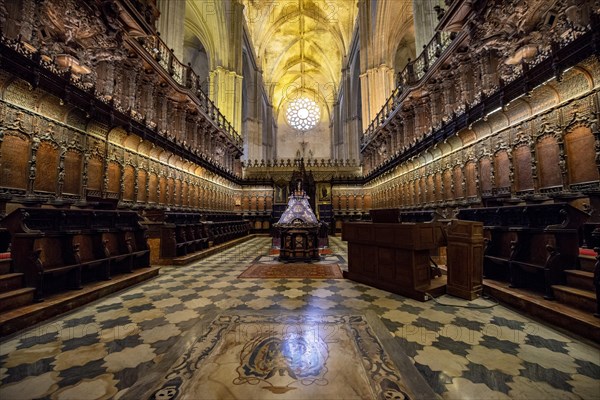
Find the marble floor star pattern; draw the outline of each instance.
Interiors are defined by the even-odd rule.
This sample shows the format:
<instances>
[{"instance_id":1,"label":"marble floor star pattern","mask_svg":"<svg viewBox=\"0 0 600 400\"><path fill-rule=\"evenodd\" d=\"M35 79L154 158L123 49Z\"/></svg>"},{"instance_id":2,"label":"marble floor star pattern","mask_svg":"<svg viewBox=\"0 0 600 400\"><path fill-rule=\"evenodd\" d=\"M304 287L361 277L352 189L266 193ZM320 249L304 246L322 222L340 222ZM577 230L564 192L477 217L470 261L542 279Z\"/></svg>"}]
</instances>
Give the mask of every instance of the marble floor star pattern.
<instances>
[{"instance_id":1,"label":"marble floor star pattern","mask_svg":"<svg viewBox=\"0 0 600 400\"><path fill-rule=\"evenodd\" d=\"M549 327L502 306L475 309L462 306L486 307L494 304L485 298L469 302L444 295L439 301L453 305L447 306L431 301L422 303L347 280L277 279L237 279L239 275L257 256L268 253L271 238L259 237L186 267L163 267L159 277L4 339L0 344L0 399L74 399L127 398L128 391L141 376L162 366L161 362L173 349L178 339L208 314L234 310L241 311L297 312L315 315L336 312L360 313L369 310L375 312L400 346L432 388L441 398L454 399L549 399L600 399L600 350L595 345ZM336 237L330 243L334 254L347 258L347 245Z\"/></svg>"}]
</instances>

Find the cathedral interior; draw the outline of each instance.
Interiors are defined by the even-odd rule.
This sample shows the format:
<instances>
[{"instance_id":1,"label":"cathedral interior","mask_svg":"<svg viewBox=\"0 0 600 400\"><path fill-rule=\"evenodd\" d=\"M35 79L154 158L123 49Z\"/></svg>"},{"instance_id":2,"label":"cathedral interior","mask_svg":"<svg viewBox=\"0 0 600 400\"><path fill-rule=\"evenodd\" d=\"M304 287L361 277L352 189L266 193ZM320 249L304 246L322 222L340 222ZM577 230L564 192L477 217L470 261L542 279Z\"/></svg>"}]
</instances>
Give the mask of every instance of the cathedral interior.
<instances>
[{"instance_id":1,"label":"cathedral interior","mask_svg":"<svg viewBox=\"0 0 600 400\"><path fill-rule=\"evenodd\" d=\"M0 399L600 399L600 0L0 0Z\"/></svg>"}]
</instances>

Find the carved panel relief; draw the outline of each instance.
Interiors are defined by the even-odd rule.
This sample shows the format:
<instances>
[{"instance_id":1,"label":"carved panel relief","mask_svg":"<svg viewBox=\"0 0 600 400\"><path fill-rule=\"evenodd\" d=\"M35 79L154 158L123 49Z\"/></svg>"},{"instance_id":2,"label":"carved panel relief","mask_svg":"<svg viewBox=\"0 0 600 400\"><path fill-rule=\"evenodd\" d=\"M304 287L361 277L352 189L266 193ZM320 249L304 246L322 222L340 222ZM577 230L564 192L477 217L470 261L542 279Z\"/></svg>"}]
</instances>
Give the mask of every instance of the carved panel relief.
<instances>
[{"instance_id":1,"label":"carved panel relief","mask_svg":"<svg viewBox=\"0 0 600 400\"><path fill-rule=\"evenodd\" d=\"M444 200L451 200L453 199L452 186L452 172L450 169L446 169L448 170L445 170L443 175L444 195Z\"/></svg>"},{"instance_id":2,"label":"carved panel relief","mask_svg":"<svg viewBox=\"0 0 600 400\"><path fill-rule=\"evenodd\" d=\"M17 79L8 85L3 94L3 99L10 103L21 106L27 109L34 110L41 93L37 90L33 90L29 83L28 83L23 80Z\"/></svg>"},{"instance_id":3,"label":"carved panel relief","mask_svg":"<svg viewBox=\"0 0 600 400\"><path fill-rule=\"evenodd\" d=\"M569 183L572 184L596 181L599 179L599 175L595 160L596 155L595 146L595 139L590 128L583 126L576 128L565 136L565 143L568 157Z\"/></svg>"},{"instance_id":4,"label":"carved panel relief","mask_svg":"<svg viewBox=\"0 0 600 400\"><path fill-rule=\"evenodd\" d=\"M142 169L138 169L137 174L137 184L138 188L137 195L137 201L140 202L146 202L147 198L146 187L148 183L147 181L148 177L148 173L144 170Z\"/></svg>"},{"instance_id":5,"label":"carved panel relief","mask_svg":"<svg viewBox=\"0 0 600 400\"><path fill-rule=\"evenodd\" d=\"M510 163L509 156L507 151L499 151L494 158L494 168L495 184L496 188L506 188L511 186L510 173Z\"/></svg>"},{"instance_id":6,"label":"carved panel relief","mask_svg":"<svg viewBox=\"0 0 600 400\"><path fill-rule=\"evenodd\" d=\"M427 202L435 202L435 193L436 195L435 188L434 175L429 175L427 179L427 189L428 191Z\"/></svg>"},{"instance_id":7,"label":"carved panel relief","mask_svg":"<svg viewBox=\"0 0 600 400\"><path fill-rule=\"evenodd\" d=\"M562 101L574 98L592 88L591 87L590 82L582 72L576 69L573 69L564 75L562 82L555 82L554 84L557 88L558 92L560 93L560 97Z\"/></svg>"},{"instance_id":8,"label":"carved panel relief","mask_svg":"<svg viewBox=\"0 0 600 400\"><path fill-rule=\"evenodd\" d=\"M455 166L454 169L453 179L454 187L454 198L457 199L461 199L465 197L464 189L463 184L463 172L461 167L459 166Z\"/></svg>"},{"instance_id":9,"label":"carved panel relief","mask_svg":"<svg viewBox=\"0 0 600 400\"><path fill-rule=\"evenodd\" d=\"M67 116L66 121L67 125L85 131L87 122L87 118L83 112L77 109L72 109Z\"/></svg>"},{"instance_id":10,"label":"carved panel relief","mask_svg":"<svg viewBox=\"0 0 600 400\"><path fill-rule=\"evenodd\" d=\"M558 103L559 99L558 93L556 91L551 85L545 85L540 87L535 91L533 96L529 100L529 104L532 110L532 113L538 113L551 107Z\"/></svg>"},{"instance_id":11,"label":"carved panel relief","mask_svg":"<svg viewBox=\"0 0 600 400\"><path fill-rule=\"evenodd\" d=\"M194 208L198 208L199 207L198 188L197 184L195 182L190 185L189 189L189 193L190 203L189 202L190 207Z\"/></svg>"},{"instance_id":12,"label":"carved panel relief","mask_svg":"<svg viewBox=\"0 0 600 400\"><path fill-rule=\"evenodd\" d=\"M467 197L473 197L477 196L477 185L476 178L477 180L476 171L476 166L475 162L471 161L466 164L465 169L466 194Z\"/></svg>"},{"instance_id":13,"label":"carved panel relief","mask_svg":"<svg viewBox=\"0 0 600 400\"><path fill-rule=\"evenodd\" d=\"M437 172L435 176L435 197L436 201L443 201L443 196L444 194L442 188L442 176L440 172Z\"/></svg>"},{"instance_id":14,"label":"carved panel relief","mask_svg":"<svg viewBox=\"0 0 600 400\"><path fill-rule=\"evenodd\" d=\"M62 121L67 110L65 108L61 103L60 99L54 96L50 95L46 95L41 101L38 108L38 112L43 115L58 121Z\"/></svg>"},{"instance_id":15,"label":"carved panel relief","mask_svg":"<svg viewBox=\"0 0 600 400\"><path fill-rule=\"evenodd\" d=\"M175 205L177 200L175 196L175 181L172 177L168 177L167 182L166 191L167 191L165 200L166 204L171 204Z\"/></svg>"},{"instance_id":16,"label":"carved panel relief","mask_svg":"<svg viewBox=\"0 0 600 400\"><path fill-rule=\"evenodd\" d=\"M159 203L159 195L158 190L160 186L158 177L155 173L151 173L153 174L150 174L149 185L149 189L148 193L149 197L149 202L152 203Z\"/></svg>"},{"instance_id":17,"label":"carved panel relief","mask_svg":"<svg viewBox=\"0 0 600 400\"><path fill-rule=\"evenodd\" d=\"M88 190L98 191L98 195L102 190L103 178L103 161L98 157L94 156L89 159L88 164L88 180L87 184Z\"/></svg>"},{"instance_id":18,"label":"carved panel relief","mask_svg":"<svg viewBox=\"0 0 600 400\"><path fill-rule=\"evenodd\" d=\"M530 150L528 146L518 146L513 152L513 159L515 170L515 180L516 184L515 191L520 192L534 189L534 185L531 165L532 159Z\"/></svg>"},{"instance_id":19,"label":"carved panel relief","mask_svg":"<svg viewBox=\"0 0 600 400\"><path fill-rule=\"evenodd\" d=\"M158 202L161 204L166 204L167 202L167 197L168 185L166 177L162 176L161 176L159 180L159 184L158 187L160 192L159 195Z\"/></svg>"},{"instance_id":20,"label":"carved panel relief","mask_svg":"<svg viewBox=\"0 0 600 400\"><path fill-rule=\"evenodd\" d=\"M34 184L34 190L55 193L56 191L56 186L59 161L59 149L55 144L45 141L41 142L37 152L36 173Z\"/></svg>"},{"instance_id":21,"label":"carved panel relief","mask_svg":"<svg viewBox=\"0 0 600 400\"><path fill-rule=\"evenodd\" d=\"M182 184L180 179L176 179L178 180L175 180L174 189L174 195L172 203L176 205L181 205L182 199Z\"/></svg>"},{"instance_id":22,"label":"carved panel relief","mask_svg":"<svg viewBox=\"0 0 600 400\"><path fill-rule=\"evenodd\" d=\"M29 161L30 146L29 141L24 135L16 136L6 134L1 145L1 164L0 185L4 187L27 190L28 181Z\"/></svg>"},{"instance_id":23,"label":"carved panel relief","mask_svg":"<svg viewBox=\"0 0 600 400\"><path fill-rule=\"evenodd\" d=\"M108 165L108 183L107 188L108 192L115 193L119 193L120 191L121 168L119 164L111 160Z\"/></svg>"},{"instance_id":24,"label":"carved panel relief","mask_svg":"<svg viewBox=\"0 0 600 400\"><path fill-rule=\"evenodd\" d=\"M536 154L538 158L538 170L540 186L542 188L546 188L562 186L559 149L556 138L552 136L545 136L539 140L536 146Z\"/></svg>"},{"instance_id":25,"label":"carved panel relief","mask_svg":"<svg viewBox=\"0 0 600 400\"><path fill-rule=\"evenodd\" d=\"M64 162L64 168L65 174L63 186L63 193L75 195L80 195L82 171L82 153L75 151L69 150L65 153Z\"/></svg>"},{"instance_id":26,"label":"carved panel relief","mask_svg":"<svg viewBox=\"0 0 600 400\"><path fill-rule=\"evenodd\" d=\"M126 165L124 169L124 175L123 179L124 183L124 190L122 196L123 200L130 201L135 201L135 168L131 165Z\"/></svg>"},{"instance_id":27,"label":"carved panel relief","mask_svg":"<svg viewBox=\"0 0 600 400\"><path fill-rule=\"evenodd\" d=\"M491 192L492 188L492 179L491 181L492 171L491 162L489 157L483 157L479 162L480 166L479 168L480 174L479 172L480 178L480 188L482 195L491 194L485 192Z\"/></svg>"},{"instance_id":28,"label":"carved panel relief","mask_svg":"<svg viewBox=\"0 0 600 400\"><path fill-rule=\"evenodd\" d=\"M182 197L182 204L180 205L187 207L189 206L190 198L189 183L186 181L183 182Z\"/></svg>"}]
</instances>

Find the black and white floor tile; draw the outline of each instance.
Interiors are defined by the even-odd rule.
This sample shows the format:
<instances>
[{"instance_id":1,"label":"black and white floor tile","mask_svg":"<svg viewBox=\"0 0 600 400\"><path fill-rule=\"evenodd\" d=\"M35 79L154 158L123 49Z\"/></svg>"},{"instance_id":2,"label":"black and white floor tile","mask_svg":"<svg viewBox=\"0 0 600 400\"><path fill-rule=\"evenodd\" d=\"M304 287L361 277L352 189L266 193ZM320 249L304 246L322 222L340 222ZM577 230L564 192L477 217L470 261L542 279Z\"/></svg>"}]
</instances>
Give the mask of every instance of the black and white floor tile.
<instances>
[{"instance_id":1,"label":"black and white floor tile","mask_svg":"<svg viewBox=\"0 0 600 400\"><path fill-rule=\"evenodd\" d=\"M446 306L432 301L422 303L347 280L277 279L236 279L246 266L259 256L269 253L270 238L260 237L188 266L162 268L159 277L7 338L0 342L0 399L75 399L128 398L135 383L147 375L171 367L167 360L184 352L180 347L181 339L208 316L224 313L292 313L311 316L376 314L393 337L394 342L408 357L436 394L446 399L501 399L508 398L549 399L600 399L600 350L596 346L537 322L502 306L483 308L467 308L463 306L485 307L494 304L484 298L469 302L447 296L438 299ZM333 253L346 258L347 246L336 237L330 241Z\"/></svg>"}]
</instances>

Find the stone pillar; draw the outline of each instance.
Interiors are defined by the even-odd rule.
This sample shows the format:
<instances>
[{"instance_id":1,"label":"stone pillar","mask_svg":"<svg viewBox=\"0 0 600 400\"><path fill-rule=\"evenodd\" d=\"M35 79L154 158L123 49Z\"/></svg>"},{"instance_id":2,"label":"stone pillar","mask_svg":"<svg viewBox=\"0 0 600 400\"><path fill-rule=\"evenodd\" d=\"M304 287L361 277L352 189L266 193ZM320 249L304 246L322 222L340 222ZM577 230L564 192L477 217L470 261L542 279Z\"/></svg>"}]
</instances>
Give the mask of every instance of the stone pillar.
<instances>
[{"instance_id":1,"label":"stone pillar","mask_svg":"<svg viewBox=\"0 0 600 400\"><path fill-rule=\"evenodd\" d=\"M157 28L161 38L173 52L175 56L178 60L183 61L184 24L186 1L158 0L158 7L160 12L160 16L157 23Z\"/></svg>"},{"instance_id":2,"label":"stone pillar","mask_svg":"<svg viewBox=\"0 0 600 400\"><path fill-rule=\"evenodd\" d=\"M437 14L433 7L437 6L444 7L444 0L413 0L413 13L415 32L415 39L416 51L417 57L422 51L424 46L428 44L435 34L435 28L438 23Z\"/></svg>"},{"instance_id":3,"label":"stone pillar","mask_svg":"<svg viewBox=\"0 0 600 400\"><path fill-rule=\"evenodd\" d=\"M260 120L253 118L246 118L243 123L244 127L243 131L244 135L244 151L243 158L246 160L250 160L268 158L263 152L263 125Z\"/></svg>"},{"instance_id":4,"label":"stone pillar","mask_svg":"<svg viewBox=\"0 0 600 400\"><path fill-rule=\"evenodd\" d=\"M242 95L242 83L243 77L235 72L220 66L209 73L210 77L209 96L227 120L239 134L241 132L242 110L242 105L241 101Z\"/></svg>"},{"instance_id":5,"label":"stone pillar","mask_svg":"<svg viewBox=\"0 0 600 400\"><path fill-rule=\"evenodd\" d=\"M342 110L344 109L345 104L340 104L337 100L333 105L333 109L332 116L331 120L332 122L330 127L333 132L333 139L331 143L331 154L334 159L343 159L343 130L341 124L344 115ZM345 86L344 69L342 72L342 82L341 86Z\"/></svg>"},{"instance_id":6,"label":"stone pillar","mask_svg":"<svg viewBox=\"0 0 600 400\"><path fill-rule=\"evenodd\" d=\"M377 67L369 69L364 73L360 75L361 85L362 115L363 127L366 129L382 108L388 98L396 87L394 73L393 69L385 65L381 65Z\"/></svg>"}]
</instances>

